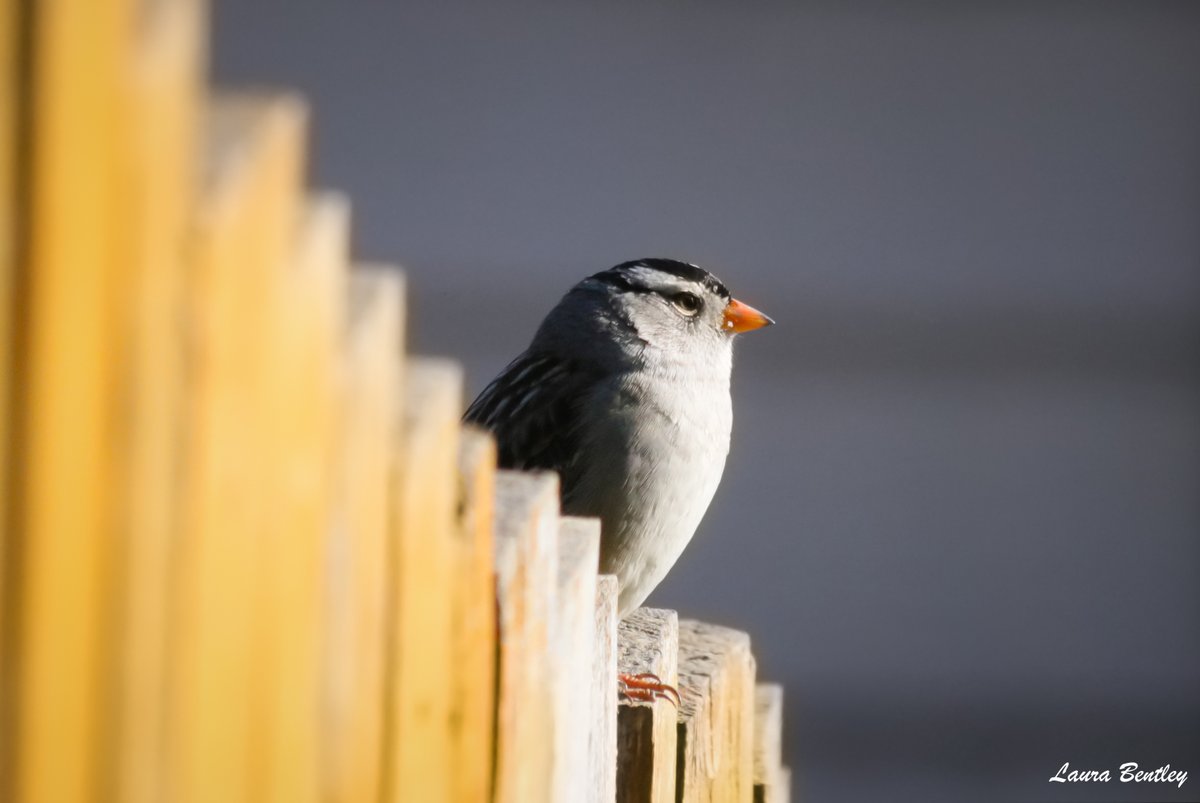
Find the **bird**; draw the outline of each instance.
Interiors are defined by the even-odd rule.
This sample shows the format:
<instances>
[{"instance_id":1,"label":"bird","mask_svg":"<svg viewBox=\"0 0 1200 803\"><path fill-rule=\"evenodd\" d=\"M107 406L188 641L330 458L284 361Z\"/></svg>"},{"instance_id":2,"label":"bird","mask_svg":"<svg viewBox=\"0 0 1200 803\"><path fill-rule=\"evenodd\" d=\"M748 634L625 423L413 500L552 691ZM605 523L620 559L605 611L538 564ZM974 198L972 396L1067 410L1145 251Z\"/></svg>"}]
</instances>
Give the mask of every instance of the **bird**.
<instances>
[{"instance_id":1,"label":"bird","mask_svg":"<svg viewBox=\"0 0 1200 803\"><path fill-rule=\"evenodd\" d=\"M730 387L734 337L775 323L766 314L733 298L723 282L702 267L675 259L643 257L593 274L574 285L543 319L527 349L510 362L468 407L463 420L490 430L495 438L500 468L558 472L563 513L601 519L600 572L618 577L617 616L622 619L638 608L669 571L695 533L722 478L730 443L732 416ZM678 693L651 677L621 677L628 690Z\"/></svg>"}]
</instances>

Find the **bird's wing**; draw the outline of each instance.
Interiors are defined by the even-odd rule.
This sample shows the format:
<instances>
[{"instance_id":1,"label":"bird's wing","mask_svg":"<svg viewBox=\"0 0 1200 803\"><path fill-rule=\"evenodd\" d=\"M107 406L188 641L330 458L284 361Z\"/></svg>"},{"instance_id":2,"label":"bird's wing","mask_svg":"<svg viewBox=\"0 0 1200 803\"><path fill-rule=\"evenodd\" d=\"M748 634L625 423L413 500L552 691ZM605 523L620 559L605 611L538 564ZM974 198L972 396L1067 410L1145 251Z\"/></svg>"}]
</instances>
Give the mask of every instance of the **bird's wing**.
<instances>
[{"instance_id":1,"label":"bird's wing","mask_svg":"<svg viewBox=\"0 0 1200 803\"><path fill-rule=\"evenodd\" d=\"M569 492L578 468L579 447L582 435L580 412L588 392L594 385L595 377L578 365L546 353L525 352L505 368L470 406L464 416L465 421L480 425L492 431L497 441L500 466L504 468L552 470L559 473L564 492Z\"/></svg>"}]
</instances>

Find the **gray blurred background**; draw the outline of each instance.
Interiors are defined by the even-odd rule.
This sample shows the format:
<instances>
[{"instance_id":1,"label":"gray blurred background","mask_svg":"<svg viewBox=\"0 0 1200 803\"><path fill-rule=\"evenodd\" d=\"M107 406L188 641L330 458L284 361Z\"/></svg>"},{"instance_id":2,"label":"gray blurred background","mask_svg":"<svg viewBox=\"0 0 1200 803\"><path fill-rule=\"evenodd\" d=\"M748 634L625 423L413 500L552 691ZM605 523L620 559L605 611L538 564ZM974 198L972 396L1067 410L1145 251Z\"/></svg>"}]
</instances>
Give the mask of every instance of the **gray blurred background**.
<instances>
[{"instance_id":1,"label":"gray blurred background","mask_svg":"<svg viewBox=\"0 0 1200 803\"><path fill-rule=\"evenodd\" d=\"M413 346L465 360L472 394L525 345L540 317L576 279L626 259L660 254L699 262L780 323L737 344L734 444L724 483L696 540L650 603L751 631L762 677L787 684L789 756L803 800L1200 800L1200 3L514 3L216 0L214 71L219 82L297 86L314 105L314 184L345 190L354 199L357 255L402 262L410 271ZM1190 770L1186 786L1058 785L1046 781L1063 764L1114 771L1122 761Z\"/></svg>"}]
</instances>

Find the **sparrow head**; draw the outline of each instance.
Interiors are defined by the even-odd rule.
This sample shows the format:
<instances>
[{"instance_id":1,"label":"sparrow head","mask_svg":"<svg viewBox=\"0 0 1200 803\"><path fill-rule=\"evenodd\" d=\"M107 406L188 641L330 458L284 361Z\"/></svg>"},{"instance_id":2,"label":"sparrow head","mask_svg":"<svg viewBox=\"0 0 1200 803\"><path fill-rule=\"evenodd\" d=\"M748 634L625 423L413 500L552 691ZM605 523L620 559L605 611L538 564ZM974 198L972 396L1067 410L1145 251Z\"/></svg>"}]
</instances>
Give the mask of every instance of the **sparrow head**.
<instances>
[{"instance_id":1,"label":"sparrow head","mask_svg":"<svg viewBox=\"0 0 1200 803\"><path fill-rule=\"evenodd\" d=\"M708 354L727 354L734 335L771 325L774 321L751 306L732 298L726 286L708 271L688 263L664 258L648 258L623 263L591 276L576 285L548 317L537 339L561 340L565 335L574 341L591 340L591 351L646 358L704 360Z\"/></svg>"}]
</instances>

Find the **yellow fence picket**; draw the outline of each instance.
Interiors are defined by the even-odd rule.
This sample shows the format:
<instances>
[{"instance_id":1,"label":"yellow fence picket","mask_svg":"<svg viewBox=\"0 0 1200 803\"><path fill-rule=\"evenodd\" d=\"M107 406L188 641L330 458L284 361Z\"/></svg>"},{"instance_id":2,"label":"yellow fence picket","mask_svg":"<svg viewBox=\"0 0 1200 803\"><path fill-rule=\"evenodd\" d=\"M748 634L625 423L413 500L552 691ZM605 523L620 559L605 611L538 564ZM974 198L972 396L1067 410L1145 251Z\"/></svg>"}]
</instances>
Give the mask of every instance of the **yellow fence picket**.
<instances>
[{"instance_id":1,"label":"yellow fence picket","mask_svg":"<svg viewBox=\"0 0 1200 803\"><path fill-rule=\"evenodd\" d=\"M482 431L469 427L463 432L459 453L459 495L456 539L455 604L453 619L453 667L451 695L451 729L452 799L458 803L486 803L491 797L495 713L496 655L496 605L494 577L493 521L495 505L496 448L493 439Z\"/></svg>"},{"instance_id":2,"label":"yellow fence picket","mask_svg":"<svg viewBox=\"0 0 1200 803\"><path fill-rule=\"evenodd\" d=\"M593 630L593 646L591 680L593 687L591 717L594 729L589 737L589 760L588 781L590 803L615 803L616 795L618 702L617 697L618 649L617 602L619 591L618 579L613 575L601 575L597 578Z\"/></svg>"},{"instance_id":3,"label":"yellow fence picket","mask_svg":"<svg viewBox=\"0 0 1200 803\"><path fill-rule=\"evenodd\" d=\"M28 181L21 260L10 309L19 311L20 332L13 362L14 387L11 474L15 484L11 550L6 574L20 583L5 595L16 600L9 618L17 628L14 736L8 748L17 751L5 792L13 800L81 801L99 799L106 791L112 764L110 695L115 662L114 601L116 544L112 503L116 363L111 359L118 322L128 313L128 299L121 292L130 270L121 258L122 238L129 236L128 199L119 177L129 124L125 60L133 32L130 0L64 0L53 3L21 3L29 36L24 91L30 93L28 149L18 157Z\"/></svg>"},{"instance_id":4,"label":"yellow fence picket","mask_svg":"<svg viewBox=\"0 0 1200 803\"><path fill-rule=\"evenodd\" d=\"M617 803L673 803L676 799L677 723L678 712L673 701L662 696L649 701L622 699L619 704L617 732ZM642 607L635 610L618 623L618 671L625 675L653 674L668 685L677 686L679 622L675 611Z\"/></svg>"},{"instance_id":5,"label":"yellow fence picket","mask_svg":"<svg viewBox=\"0 0 1200 803\"><path fill-rule=\"evenodd\" d=\"M497 477L495 549L499 619L498 684L495 800L499 803L552 803L551 786L553 767L553 719L550 714L549 642L557 588L557 544L559 509L557 476L550 474L524 474L502 470Z\"/></svg>"},{"instance_id":6,"label":"yellow fence picket","mask_svg":"<svg viewBox=\"0 0 1200 803\"><path fill-rule=\"evenodd\" d=\"M786 772L782 765L782 749L783 689L781 685L760 683L755 688L754 744L753 749L754 797L755 803L783 803L785 796Z\"/></svg>"},{"instance_id":7,"label":"yellow fence picket","mask_svg":"<svg viewBox=\"0 0 1200 803\"><path fill-rule=\"evenodd\" d=\"M259 579L260 617L256 639L255 702L252 736L263 748L263 761L254 767L253 800L283 803L312 803L320 798L320 708L325 590L322 568L332 516L334 476L332 469L337 408L336 379L343 339L348 273L349 206L342 197L326 195L310 200L300 222L291 256L274 290L274 337L264 375L267 388L266 455L270 462L265 549L267 556Z\"/></svg>"},{"instance_id":8,"label":"yellow fence picket","mask_svg":"<svg viewBox=\"0 0 1200 803\"><path fill-rule=\"evenodd\" d=\"M188 416L174 623L171 633L171 675L168 718L170 759L167 795L171 800L236 802L249 799L251 766L261 757L251 738L255 605L264 538L265 440L264 365L269 352L271 296L297 218L306 111L294 97L228 97L214 104L207 132L206 183L198 209L188 287Z\"/></svg>"},{"instance_id":9,"label":"yellow fence picket","mask_svg":"<svg viewBox=\"0 0 1200 803\"><path fill-rule=\"evenodd\" d=\"M391 268L358 266L352 272L340 375L340 417L337 434L334 518L326 551L326 603L325 690L322 703L323 743L322 769L325 798L336 803L378 803L383 787L383 745L385 701L387 543L393 448L397 424L395 411L402 393L403 275Z\"/></svg>"},{"instance_id":10,"label":"yellow fence picket","mask_svg":"<svg viewBox=\"0 0 1200 803\"><path fill-rule=\"evenodd\" d=\"M128 289L132 307L119 332L121 415L117 422L120 491L116 496L118 530L126 540L121 555L120 652L116 694L118 725L115 798L130 803L151 803L162 799L168 610L168 582L171 552L177 527L184 342L183 315L184 249L198 180L197 152L204 52L202 4L196 0L167 0L142 7L129 69L133 96L129 157L124 162L128 210L137 223L127 242L131 279Z\"/></svg>"},{"instance_id":11,"label":"yellow fence picket","mask_svg":"<svg viewBox=\"0 0 1200 803\"><path fill-rule=\"evenodd\" d=\"M557 590L552 636L550 678L554 709L554 736L555 740L553 798L556 803L590 803L589 754L591 740L603 730L603 725L592 718L592 713L601 709L593 700L615 687L615 675L605 679L601 685L592 684L593 656L596 645L595 618L599 559L600 523L597 519L562 517L559 524Z\"/></svg>"},{"instance_id":12,"label":"yellow fence picket","mask_svg":"<svg viewBox=\"0 0 1200 803\"><path fill-rule=\"evenodd\" d=\"M11 402L15 339L13 299L18 257L19 208L18 197L18 148L27 117L21 95L22 82L18 73L23 51L18 33L21 27L19 0L0 0L0 697L10 700L16 687L10 674L10 639L16 636L7 619L13 580L8 576L13 530L10 506ZM6 746L10 741L11 718L0 709L0 779L12 777L9 752ZM0 798L5 796L5 781L0 780Z\"/></svg>"},{"instance_id":13,"label":"yellow fence picket","mask_svg":"<svg viewBox=\"0 0 1200 803\"><path fill-rule=\"evenodd\" d=\"M445 360L415 359L406 363L404 404L395 411L403 422L396 449L396 479L391 540L392 621L389 678L391 693L387 756L388 782L385 801L448 801L450 794L452 651L452 619L455 582L455 510L462 385L461 369Z\"/></svg>"},{"instance_id":14,"label":"yellow fence picket","mask_svg":"<svg viewBox=\"0 0 1200 803\"><path fill-rule=\"evenodd\" d=\"M747 633L706 623L686 619L679 622L679 680L682 699L678 728L681 754L678 780L680 801L700 803L745 801L753 796L754 774L755 666Z\"/></svg>"}]
</instances>

